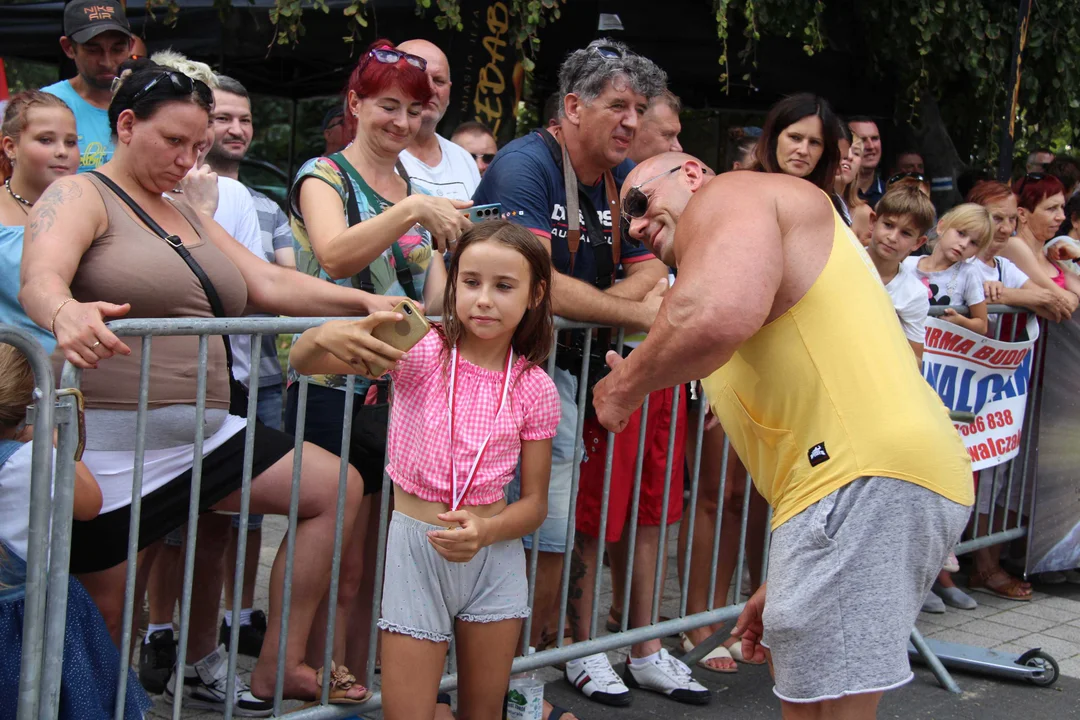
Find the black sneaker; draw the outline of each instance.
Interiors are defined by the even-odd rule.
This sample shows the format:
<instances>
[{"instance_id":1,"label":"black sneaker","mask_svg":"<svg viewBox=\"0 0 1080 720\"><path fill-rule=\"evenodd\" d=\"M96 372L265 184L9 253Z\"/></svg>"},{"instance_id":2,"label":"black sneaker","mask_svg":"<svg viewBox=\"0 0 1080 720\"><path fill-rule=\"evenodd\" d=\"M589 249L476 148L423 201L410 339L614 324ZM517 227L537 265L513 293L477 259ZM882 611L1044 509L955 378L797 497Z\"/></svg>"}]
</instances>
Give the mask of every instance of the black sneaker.
<instances>
[{"instance_id":1,"label":"black sneaker","mask_svg":"<svg viewBox=\"0 0 1080 720\"><path fill-rule=\"evenodd\" d=\"M150 636L149 643L143 642L140 647L139 679L144 689L151 694L159 694L163 693L176 662L176 643L172 629L154 631Z\"/></svg>"},{"instance_id":2,"label":"black sneaker","mask_svg":"<svg viewBox=\"0 0 1080 720\"><path fill-rule=\"evenodd\" d=\"M254 610L251 615L251 623L240 627L238 649L239 654L255 658L260 655L267 626L266 614L260 610ZM219 642L224 645L227 651L230 646L230 635L231 629L222 618L219 630Z\"/></svg>"}]
</instances>

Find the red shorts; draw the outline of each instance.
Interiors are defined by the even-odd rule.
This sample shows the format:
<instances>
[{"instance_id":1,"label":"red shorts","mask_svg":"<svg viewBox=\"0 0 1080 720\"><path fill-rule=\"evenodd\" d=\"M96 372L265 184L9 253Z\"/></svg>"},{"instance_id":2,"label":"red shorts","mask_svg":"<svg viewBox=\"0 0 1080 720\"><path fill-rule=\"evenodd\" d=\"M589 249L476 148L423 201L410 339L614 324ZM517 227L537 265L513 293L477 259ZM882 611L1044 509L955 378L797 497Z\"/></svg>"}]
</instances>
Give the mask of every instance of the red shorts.
<instances>
[{"instance_id":1,"label":"red shorts","mask_svg":"<svg viewBox=\"0 0 1080 720\"><path fill-rule=\"evenodd\" d=\"M650 394L644 450L639 508L639 525L659 527L664 493L664 479L672 418L673 387ZM631 417L625 430L615 436L606 537L606 542L615 542L621 538L630 515L640 429L641 413L639 409ZM588 535L598 538L604 477L607 431L592 417L584 423L585 458L581 465L576 512L576 529ZM667 524L679 521L682 517L686 420L684 398L680 396L680 408L677 414Z\"/></svg>"}]
</instances>

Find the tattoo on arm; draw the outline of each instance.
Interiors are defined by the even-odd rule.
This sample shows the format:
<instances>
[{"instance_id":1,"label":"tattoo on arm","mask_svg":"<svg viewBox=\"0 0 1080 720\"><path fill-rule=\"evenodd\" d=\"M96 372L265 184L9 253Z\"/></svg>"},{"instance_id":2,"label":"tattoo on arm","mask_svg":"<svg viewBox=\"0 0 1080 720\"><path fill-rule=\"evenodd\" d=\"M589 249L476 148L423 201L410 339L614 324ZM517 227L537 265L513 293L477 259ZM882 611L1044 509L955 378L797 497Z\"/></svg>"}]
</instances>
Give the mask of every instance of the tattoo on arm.
<instances>
[{"instance_id":1,"label":"tattoo on arm","mask_svg":"<svg viewBox=\"0 0 1080 720\"><path fill-rule=\"evenodd\" d=\"M76 183L55 183L49 187L34 205L30 229L30 235L28 239L32 241L37 234L48 232L54 224L65 202L79 198L82 194L82 188Z\"/></svg>"},{"instance_id":2,"label":"tattoo on arm","mask_svg":"<svg viewBox=\"0 0 1080 720\"><path fill-rule=\"evenodd\" d=\"M582 584L587 574L587 568L584 558L584 544L579 533L575 538L574 546L571 552L567 612L567 617L571 628L577 628L580 619L573 601L578 600L583 596L583 589Z\"/></svg>"}]
</instances>

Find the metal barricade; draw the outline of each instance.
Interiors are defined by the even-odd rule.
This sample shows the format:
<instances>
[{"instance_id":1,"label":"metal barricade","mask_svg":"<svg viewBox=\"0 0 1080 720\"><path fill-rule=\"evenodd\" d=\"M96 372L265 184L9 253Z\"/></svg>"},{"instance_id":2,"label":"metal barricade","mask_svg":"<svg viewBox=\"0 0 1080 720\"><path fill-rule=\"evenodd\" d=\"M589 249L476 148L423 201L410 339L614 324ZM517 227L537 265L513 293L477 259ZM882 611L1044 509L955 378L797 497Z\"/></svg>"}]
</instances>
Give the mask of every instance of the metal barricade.
<instances>
[{"instance_id":1,"label":"metal barricade","mask_svg":"<svg viewBox=\"0 0 1080 720\"><path fill-rule=\"evenodd\" d=\"M627 478L612 478L615 434L608 432L591 607L587 608L588 638L568 643L563 635L570 603L571 563L575 545L576 513L592 335L587 332L578 376L577 419L568 522L560 588L555 647L531 654L524 652L513 661L514 674L734 619L741 611L742 576L746 560L752 489L748 477L743 488L737 548L721 545L728 463L737 461L724 439L719 477L704 479L716 488L717 510L711 548L692 541L702 481L703 444L706 404L703 400L688 414L682 388L674 388L660 516L660 544L655 563L649 625L630 628L631 590L639 522L644 454L648 438L648 399L642 410L626 532L628 553L620 632L604 633L598 620L607 517L613 481L627 483ZM49 537L48 490L35 473L31 518L28 597L43 603L41 569L48 539L52 549L47 608L29 605L18 720L55 717L62 655L68 557L70 549L74 462L69 457L75 430L69 414L57 413L57 424L62 427L58 449L57 488ZM154 336L198 336L194 458L203 458L208 349L212 337L231 334L251 335L251 367L258 367L263 335L300 333L331 318L245 318L215 319L121 320L108 324L115 334L142 344L128 552L117 719L122 718L131 646L137 558L149 395L149 370ZM281 608L270 608L281 635L276 662L274 717L288 710L283 688L294 570L309 379L301 378L299 388ZM669 538L666 520L672 493L675 429L681 415L684 422L696 418L686 480L689 499L682 518L687 525L687 548L673 572L681 576L671 619L660 621ZM344 552L360 552L355 541L343 548L348 450L352 424L355 378L350 376L346 388L331 573L324 668L331 665L340 569ZM187 655L202 474L201 460L192 469L177 653L178 668L188 661ZM241 599L250 507L258 386L253 382L249 395L233 598ZM376 640L392 483L384 476L375 559L376 574L366 676L358 679L369 688L375 684ZM705 551L711 552L706 609L687 613L690 584L693 555ZM37 422L47 427L53 423L51 370L44 355L31 359L41 388ZM995 530L992 519L987 531L961 544L958 553L1023 536L1027 531L1018 512L1014 527ZM233 603L226 697L232 696L236 676L240 602ZM724 552L737 554L732 580L733 602L716 603L717 589L725 599L727 587L718 587L718 561ZM330 672L324 674L320 706L294 714L297 719L342 717L343 709L328 706ZM535 601L539 553L538 532L527 559L530 607ZM691 665L720 644L725 634L716 633L683 658ZM61 387L78 387L82 373L66 365ZM0 340L25 348L25 338L16 332L0 328ZM1026 479L1032 446L1026 436L1019 476ZM35 447L35 470L48 468L48 450ZM762 578L768 565L768 516L762 544ZM456 687L456 674L445 674L439 686L445 691ZM368 703L351 710L374 710L382 704L377 692ZM171 709L174 720L182 717L182 692ZM557 330L594 327L558 320ZM524 621L523 638L529 638L536 617ZM1013 462L1006 473L1011 491L1017 468ZM553 354L546 369L554 375L557 360ZM63 399L60 408L71 408L74 399ZM1033 373L1031 398L1035 397L1037 373ZM232 718L232 706L225 707L224 717ZM1028 501L1035 501L1033 484Z\"/></svg>"}]
</instances>

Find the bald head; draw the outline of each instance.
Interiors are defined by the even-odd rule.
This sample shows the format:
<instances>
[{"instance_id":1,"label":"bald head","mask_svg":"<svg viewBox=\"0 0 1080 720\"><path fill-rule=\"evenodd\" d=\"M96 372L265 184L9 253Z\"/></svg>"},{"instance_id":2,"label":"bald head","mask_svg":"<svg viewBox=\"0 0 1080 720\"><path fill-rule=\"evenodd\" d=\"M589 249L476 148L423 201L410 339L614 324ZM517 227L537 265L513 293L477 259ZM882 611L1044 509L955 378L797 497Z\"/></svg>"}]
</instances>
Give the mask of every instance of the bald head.
<instances>
[{"instance_id":1,"label":"bald head","mask_svg":"<svg viewBox=\"0 0 1080 720\"><path fill-rule=\"evenodd\" d=\"M399 51L419 56L427 62L426 72L433 91L432 99L424 106L421 117L422 125L419 136L429 136L434 133L435 127L445 114L449 101L451 84L448 60L443 51L433 43L422 39L413 39L402 42L396 46Z\"/></svg>"},{"instance_id":2,"label":"bald head","mask_svg":"<svg viewBox=\"0 0 1080 720\"><path fill-rule=\"evenodd\" d=\"M704 169L708 170L707 166L696 157L684 152L665 152L649 158L636 165L634 169L629 173L623 185L624 189L641 182L646 179L677 166L690 162L694 163Z\"/></svg>"},{"instance_id":3,"label":"bald head","mask_svg":"<svg viewBox=\"0 0 1080 720\"><path fill-rule=\"evenodd\" d=\"M629 233L631 237L642 242L668 266L674 267L676 263L674 240L676 225L686 205L694 194L716 175L703 162L690 154L679 152L666 152L648 159L635 167L623 183L621 196L623 213L629 223Z\"/></svg>"}]
</instances>

